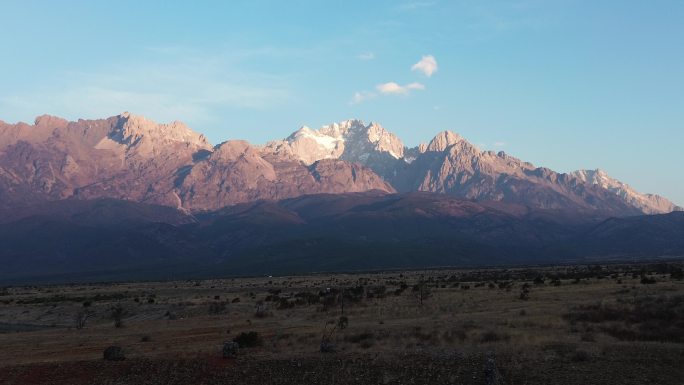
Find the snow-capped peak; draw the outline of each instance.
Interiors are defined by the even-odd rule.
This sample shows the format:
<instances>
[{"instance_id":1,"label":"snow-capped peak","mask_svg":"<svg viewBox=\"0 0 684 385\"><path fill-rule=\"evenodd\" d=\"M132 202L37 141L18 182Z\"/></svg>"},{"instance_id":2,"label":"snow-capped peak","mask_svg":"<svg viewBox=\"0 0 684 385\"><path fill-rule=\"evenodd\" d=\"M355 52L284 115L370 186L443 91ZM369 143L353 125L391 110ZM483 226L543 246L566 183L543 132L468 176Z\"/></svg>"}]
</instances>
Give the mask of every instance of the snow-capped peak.
<instances>
[{"instance_id":1,"label":"snow-capped peak","mask_svg":"<svg viewBox=\"0 0 684 385\"><path fill-rule=\"evenodd\" d=\"M681 209L666 199L654 194L643 194L636 191L631 186L611 177L603 169L597 169L593 170L577 170L568 174L584 183L597 186L615 194L631 205L648 214L652 214L675 211Z\"/></svg>"},{"instance_id":2,"label":"snow-capped peak","mask_svg":"<svg viewBox=\"0 0 684 385\"><path fill-rule=\"evenodd\" d=\"M322 126L318 131L304 126L283 140L269 143L265 148L278 153L285 152L299 159L305 163L310 164L321 159L336 158L365 164L372 154L385 155L397 160L404 156L404 145L398 137L386 130L379 124L372 122L367 125L361 120L353 119Z\"/></svg>"}]
</instances>

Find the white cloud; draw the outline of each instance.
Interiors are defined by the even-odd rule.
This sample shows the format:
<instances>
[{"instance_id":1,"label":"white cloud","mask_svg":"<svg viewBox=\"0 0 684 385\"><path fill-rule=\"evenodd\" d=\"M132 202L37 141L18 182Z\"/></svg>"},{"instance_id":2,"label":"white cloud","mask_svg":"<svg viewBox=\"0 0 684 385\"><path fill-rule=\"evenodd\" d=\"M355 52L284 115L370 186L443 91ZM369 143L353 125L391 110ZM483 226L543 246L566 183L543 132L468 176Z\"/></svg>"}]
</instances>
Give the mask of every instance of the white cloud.
<instances>
[{"instance_id":1,"label":"white cloud","mask_svg":"<svg viewBox=\"0 0 684 385\"><path fill-rule=\"evenodd\" d=\"M355 92L350 103L351 104L358 104L362 102L376 97L378 95L374 93L366 91L362 91L358 92Z\"/></svg>"},{"instance_id":2,"label":"white cloud","mask_svg":"<svg viewBox=\"0 0 684 385\"><path fill-rule=\"evenodd\" d=\"M409 95L412 90L423 90L426 88L423 84L416 82L409 83L405 85L401 85L395 82L379 83L375 88L377 92L363 91L355 92L349 104L358 104L377 97L380 95Z\"/></svg>"},{"instance_id":3,"label":"white cloud","mask_svg":"<svg viewBox=\"0 0 684 385\"><path fill-rule=\"evenodd\" d=\"M372 52L364 52L360 54L359 53L358 58L361 60L371 60L375 59L375 54Z\"/></svg>"},{"instance_id":4,"label":"white cloud","mask_svg":"<svg viewBox=\"0 0 684 385\"><path fill-rule=\"evenodd\" d=\"M418 71L429 77L431 77L433 73L437 72L438 66L436 59L431 55L427 55L422 57L422 59L412 66L411 69L413 71Z\"/></svg>"},{"instance_id":5,"label":"white cloud","mask_svg":"<svg viewBox=\"0 0 684 385\"><path fill-rule=\"evenodd\" d=\"M406 84L406 88L410 90L424 90L425 88L426 87L422 84L417 82L413 82L407 85Z\"/></svg>"},{"instance_id":6,"label":"white cloud","mask_svg":"<svg viewBox=\"0 0 684 385\"><path fill-rule=\"evenodd\" d=\"M498 142L494 142L493 144L495 148L500 148L506 146L506 142L500 141L496 141Z\"/></svg>"},{"instance_id":7,"label":"white cloud","mask_svg":"<svg viewBox=\"0 0 684 385\"><path fill-rule=\"evenodd\" d=\"M426 88L423 84L415 82L402 86L395 82L389 82L387 83L383 83L376 86L377 91L383 94L398 94L405 95L409 94L411 90L423 90Z\"/></svg>"}]
</instances>

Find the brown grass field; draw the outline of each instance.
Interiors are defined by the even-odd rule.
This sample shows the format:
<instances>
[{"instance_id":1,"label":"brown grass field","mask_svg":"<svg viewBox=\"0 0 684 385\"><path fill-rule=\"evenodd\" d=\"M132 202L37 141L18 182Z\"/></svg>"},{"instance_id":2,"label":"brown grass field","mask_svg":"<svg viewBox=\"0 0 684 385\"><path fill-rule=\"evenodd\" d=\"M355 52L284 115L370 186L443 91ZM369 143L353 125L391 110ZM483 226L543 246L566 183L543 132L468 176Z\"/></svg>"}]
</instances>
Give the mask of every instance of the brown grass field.
<instances>
[{"instance_id":1,"label":"brown grass field","mask_svg":"<svg viewBox=\"0 0 684 385\"><path fill-rule=\"evenodd\" d=\"M654 264L569 266L466 270L439 270L158 282L141 282L0 288L0 384L474 384L684 384L684 284L680 261ZM236 358L222 358L222 344L248 332L256 332L256 338L242 343ZM103 350L112 345L122 347L125 360L103 360ZM79 316L86 324L78 326Z\"/></svg>"}]
</instances>

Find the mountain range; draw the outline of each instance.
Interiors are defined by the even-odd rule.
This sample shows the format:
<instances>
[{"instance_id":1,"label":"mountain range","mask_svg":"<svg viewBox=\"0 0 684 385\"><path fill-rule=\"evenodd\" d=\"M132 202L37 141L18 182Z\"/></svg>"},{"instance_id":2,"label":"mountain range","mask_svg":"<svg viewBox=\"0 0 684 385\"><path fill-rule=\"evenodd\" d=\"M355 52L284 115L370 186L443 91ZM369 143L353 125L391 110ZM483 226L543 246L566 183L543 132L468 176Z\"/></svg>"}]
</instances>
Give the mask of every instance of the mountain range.
<instances>
[{"instance_id":1,"label":"mountain range","mask_svg":"<svg viewBox=\"0 0 684 385\"><path fill-rule=\"evenodd\" d=\"M125 113L107 119L70 121L47 115L38 117L33 125L0 123L0 194L3 207L14 207L55 200L112 198L174 207L192 212L211 211L230 205L258 200L278 200L309 194L359 192L373 190L404 193L419 191L441 193L460 198L523 204L542 209L594 209L621 216L628 215L665 213L682 209L663 197L639 193L600 170L581 170L571 173L560 173L522 161L503 152L482 151L457 134L447 131L439 133L430 142L408 149L398 137L376 123L365 124L357 119L325 126L317 130L303 127L286 138L259 146L233 139L212 147L203 135L195 132L182 123L159 124L143 117Z\"/></svg>"},{"instance_id":2,"label":"mountain range","mask_svg":"<svg viewBox=\"0 0 684 385\"><path fill-rule=\"evenodd\" d=\"M379 124L350 120L314 129L303 127L286 138L259 145L233 139L214 146L203 136L178 121L162 125L140 116L127 113L105 119L69 121L48 115L37 117L33 125L0 123L0 279L4 281L145 279L243 274L268 274L438 266L537 263L684 256L684 211L663 197L640 193L598 169L559 173L520 160L502 152L482 151L451 131L440 132L428 142L410 149Z\"/></svg>"}]
</instances>

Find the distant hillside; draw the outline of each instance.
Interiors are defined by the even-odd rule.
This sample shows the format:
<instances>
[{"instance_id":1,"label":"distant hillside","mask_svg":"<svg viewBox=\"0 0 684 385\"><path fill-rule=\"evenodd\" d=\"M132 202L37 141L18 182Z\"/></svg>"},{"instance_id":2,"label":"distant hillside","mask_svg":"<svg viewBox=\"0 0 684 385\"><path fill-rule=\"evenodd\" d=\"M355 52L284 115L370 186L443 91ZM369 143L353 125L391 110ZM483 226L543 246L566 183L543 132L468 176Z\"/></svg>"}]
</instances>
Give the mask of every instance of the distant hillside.
<instances>
[{"instance_id":1,"label":"distant hillside","mask_svg":"<svg viewBox=\"0 0 684 385\"><path fill-rule=\"evenodd\" d=\"M285 200L249 202L193 216L171 208L110 199L92 201L66 200L6 214L12 220L0 222L0 278L3 282L190 278L198 277L255 274L272 274L445 266L477 266L670 256L684 256L684 213L616 218L597 211L542 210L523 205L465 200L432 193L389 194L379 191L360 193L308 195Z\"/></svg>"}]
</instances>

